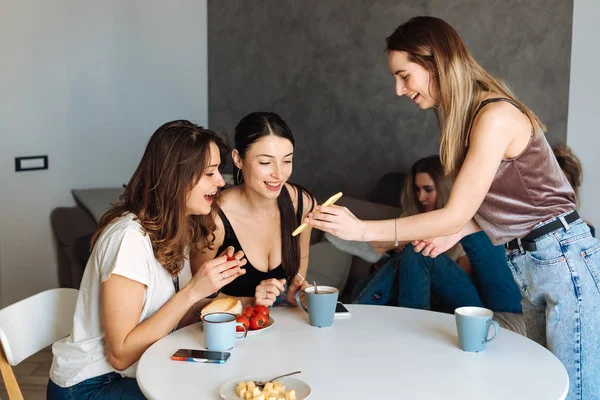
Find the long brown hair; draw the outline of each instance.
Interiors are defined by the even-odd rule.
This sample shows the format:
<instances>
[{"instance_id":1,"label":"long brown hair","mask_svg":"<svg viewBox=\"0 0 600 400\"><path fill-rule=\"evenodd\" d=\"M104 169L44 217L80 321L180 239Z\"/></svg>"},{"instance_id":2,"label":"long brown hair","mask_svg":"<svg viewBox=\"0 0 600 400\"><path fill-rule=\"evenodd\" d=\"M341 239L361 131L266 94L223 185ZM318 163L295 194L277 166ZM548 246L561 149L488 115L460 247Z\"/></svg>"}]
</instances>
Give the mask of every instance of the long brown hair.
<instances>
[{"instance_id":1,"label":"long brown hair","mask_svg":"<svg viewBox=\"0 0 600 400\"><path fill-rule=\"evenodd\" d=\"M216 226L214 220L218 206L218 193L213 202L210 215L187 215L186 202L189 191L200 180L210 161L210 144L215 143L218 147L223 161L229 149L224 139L216 133L185 120L177 120L166 123L159 127L149 140L141 161L118 201L101 219L97 230L92 241L92 247L96 244L101 234L109 224L127 213L133 213L150 238L156 259L174 276L181 270L188 249L194 244L201 247L213 245Z\"/></svg>"},{"instance_id":2,"label":"long brown hair","mask_svg":"<svg viewBox=\"0 0 600 400\"><path fill-rule=\"evenodd\" d=\"M489 73L477 63L456 31L447 23L441 19L427 16L420 16L411 19L398 27L386 40L388 52L395 51L407 52L409 60L425 68L430 74L430 81L437 96L437 105L434 109L441 132L440 157L446 173L455 176L463 163L469 144L469 135L475 110L487 92L494 92L515 102L520 106L533 124L539 126L545 133L545 127L534 113L517 100L510 88L501 80Z\"/></svg>"},{"instance_id":3,"label":"long brown hair","mask_svg":"<svg viewBox=\"0 0 600 400\"><path fill-rule=\"evenodd\" d=\"M242 118L235 128L235 148L243 159L253 143L266 136L273 135L289 140L295 147L295 141L291 129L278 114L271 112L253 112ZM300 236L292 236L292 232L303 222L298 220L293 205L292 199L285 185L277 199L278 208L280 215L280 220L282 247L282 265L287 276L288 284L294 278L300 268L301 254L299 240ZM296 188L299 198L305 194L311 199L310 211L314 208L313 196L304 188L299 185L288 182ZM234 181L236 185L243 183L242 171L233 165ZM298 210L301 216L303 210Z\"/></svg>"},{"instance_id":4,"label":"long brown hair","mask_svg":"<svg viewBox=\"0 0 600 400\"><path fill-rule=\"evenodd\" d=\"M435 209L440 209L444 207L448 200L452 184L452 180L444 173L444 169L438 155L431 155L420 159L413 164L409 173L406 177L404 183L404 187L401 197L401 203L403 211L403 216L409 216L418 214L425 211L419 201L415 188L415 178L418 173L427 173L434 182L437 194Z\"/></svg>"}]
</instances>

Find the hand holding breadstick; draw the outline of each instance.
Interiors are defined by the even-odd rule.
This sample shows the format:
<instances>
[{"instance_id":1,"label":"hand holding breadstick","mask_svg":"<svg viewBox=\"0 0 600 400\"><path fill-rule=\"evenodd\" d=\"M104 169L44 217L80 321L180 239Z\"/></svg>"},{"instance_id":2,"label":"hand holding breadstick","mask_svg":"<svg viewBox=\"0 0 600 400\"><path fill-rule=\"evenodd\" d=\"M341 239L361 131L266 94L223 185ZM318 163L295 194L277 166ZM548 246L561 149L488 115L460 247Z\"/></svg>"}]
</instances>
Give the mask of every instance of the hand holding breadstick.
<instances>
[{"instance_id":1,"label":"hand holding breadstick","mask_svg":"<svg viewBox=\"0 0 600 400\"><path fill-rule=\"evenodd\" d=\"M315 228L331 234L345 240L368 241L366 234L368 227L368 221L363 221L359 219L346 207L334 205L326 205L327 202L322 205L316 207L314 211L310 212L305 219L304 222Z\"/></svg>"},{"instance_id":2,"label":"hand holding breadstick","mask_svg":"<svg viewBox=\"0 0 600 400\"><path fill-rule=\"evenodd\" d=\"M328 199L321 205L324 207L328 207L332 205L338 200L342 197L343 193L342 192L338 192L338 193L332 196ZM308 224L306 223L302 223L292 234L292 236L296 236L303 232L308 226Z\"/></svg>"}]
</instances>

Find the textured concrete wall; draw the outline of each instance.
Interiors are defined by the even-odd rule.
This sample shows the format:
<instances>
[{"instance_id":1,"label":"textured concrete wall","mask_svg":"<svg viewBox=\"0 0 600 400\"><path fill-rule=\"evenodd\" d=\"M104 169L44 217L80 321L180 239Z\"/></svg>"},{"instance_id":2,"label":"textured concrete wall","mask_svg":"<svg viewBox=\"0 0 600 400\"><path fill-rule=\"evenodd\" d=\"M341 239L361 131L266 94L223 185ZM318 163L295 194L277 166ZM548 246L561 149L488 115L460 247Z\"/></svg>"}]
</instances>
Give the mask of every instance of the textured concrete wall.
<instances>
[{"instance_id":1,"label":"textured concrete wall","mask_svg":"<svg viewBox=\"0 0 600 400\"><path fill-rule=\"evenodd\" d=\"M553 144L566 139L573 4L573 0L485 1L434 0L424 1L265 0L261 1L227 0L208 2L209 84L209 123L211 128L231 133L237 121L247 113L259 110L275 111L285 119L293 130L297 142L293 180L304 185L321 197L340 190L365 199L385 172L406 170L417 158L437 152L439 143L437 126L433 112L423 112L408 100L394 95L394 81L388 71L383 39L401 23L413 16L432 15L443 18L457 29L478 61L490 71L506 80L515 90L519 98L531 107L549 127L549 141Z\"/></svg>"}]
</instances>

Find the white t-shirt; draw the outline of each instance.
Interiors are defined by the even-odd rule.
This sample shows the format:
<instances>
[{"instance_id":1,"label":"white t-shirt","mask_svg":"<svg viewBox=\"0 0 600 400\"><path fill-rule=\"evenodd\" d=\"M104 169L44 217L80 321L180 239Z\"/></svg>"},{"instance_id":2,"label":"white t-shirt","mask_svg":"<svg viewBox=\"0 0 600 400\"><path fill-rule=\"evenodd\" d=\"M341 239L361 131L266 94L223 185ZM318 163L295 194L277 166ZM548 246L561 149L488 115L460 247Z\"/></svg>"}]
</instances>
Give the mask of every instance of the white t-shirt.
<instances>
[{"instance_id":1,"label":"white t-shirt","mask_svg":"<svg viewBox=\"0 0 600 400\"><path fill-rule=\"evenodd\" d=\"M142 227L133 214L126 214L108 225L104 230L93 249L83 276L75 310L71 335L53 345L53 361L50 372L50 377L54 383L62 387L69 387L87 379L116 371L107 360L104 332L101 315L101 285L114 273L139 282L146 286L142 311L138 324L149 318L163 306L175 293L175 289L172 278L165 268L155 259L149 236L144 234ZM135 378L137 362L124 371L120 371L121 375ZM186 258L184 269L189 270L189 260Z\"/></svg>"}]
</instances>

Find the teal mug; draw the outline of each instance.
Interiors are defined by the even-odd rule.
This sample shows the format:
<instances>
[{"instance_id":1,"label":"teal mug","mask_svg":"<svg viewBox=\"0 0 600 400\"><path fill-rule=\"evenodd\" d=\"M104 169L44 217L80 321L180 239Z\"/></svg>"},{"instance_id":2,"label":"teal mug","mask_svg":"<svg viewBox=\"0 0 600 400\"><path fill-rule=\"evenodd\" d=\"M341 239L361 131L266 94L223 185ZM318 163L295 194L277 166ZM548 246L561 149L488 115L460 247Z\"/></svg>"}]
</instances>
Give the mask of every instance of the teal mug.
<instances>
[{"instance_id":1,"label":"teal mug","mask_svg":"<svg viewBox=\"0 0 600 400\"><path fill-rule=\"evenodd\" d=\"M492 319L493 315L492 311L488 309L480 307L460 307L455 310L455 316L460 346L462 350L469 352L480 352L485 350L487 343L495 339L498 335L500 330L497 322ZM489 339L490 326L494 326L494 335Z\"/></svg>"},{"instance_id":2,"label":"teal mug","mask_svg":"<svg viewBox=\"0 0 600 400\"><path fill-rule=\"evenodd\" d=\"M309 314L309 321L311 326L320 327L330 327L333 323L339 291L334 287L317 285L318 291L316 294L314 285L296 293L296 301L299 307ZM305 307L300 300L301 293L305 293L307 307Z\"/></svg>"},{"instance_id":3,"label":"teal mug","mask_svg":"<svg viewBox=\"0 0 600 400\"><path fill-rule=\"evenodd\" d=\"M232 349L237 341L246 338L247 334L247 329L245 325L236 321L237 317L233 314L221 312L217 312L213 313L207 314L202 317L204 334L204 347L209 350L218 351L226 351ZM238 332L242 335L240 335L235 331L237 326L243 327L243 332Z\"/></svg>"}]
</instances>

